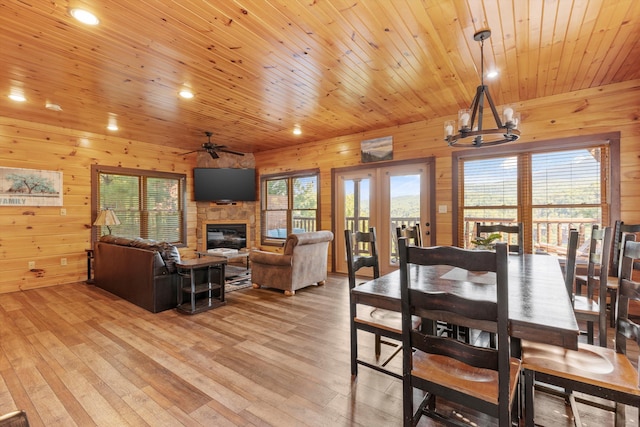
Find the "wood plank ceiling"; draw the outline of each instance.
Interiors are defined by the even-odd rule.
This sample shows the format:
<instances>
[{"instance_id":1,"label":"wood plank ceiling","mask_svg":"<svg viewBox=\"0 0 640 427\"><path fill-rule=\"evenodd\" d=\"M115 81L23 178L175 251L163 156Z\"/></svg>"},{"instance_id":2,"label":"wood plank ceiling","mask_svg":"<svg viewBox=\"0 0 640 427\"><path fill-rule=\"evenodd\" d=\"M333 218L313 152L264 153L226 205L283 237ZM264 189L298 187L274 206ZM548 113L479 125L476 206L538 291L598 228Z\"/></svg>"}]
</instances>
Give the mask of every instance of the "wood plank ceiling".
<instances>
[{"instance_id":1,"label":"wood plank ceiling","mask_svg":"<svg viewBox=\"0 0 640 427\"><path fill-rule=\"evenodd\" d=\"M192 150L207 140L203 131L213 131L213 141L237 151L253 152L396 125L454 115L459 108L468 107L480 79L480 46L472 37L479 29L490 28L493 36L485 43L485 68L499 71L499 78L487 82L496 104L504 104L640 78L640 0L237 0L7 0L0 3L0 94L0 115L104 134L109 114L115 115L119 127L116 136ZM94 11L101 23L93 28L76 22L67 11L77 4ZM6 97L13 90L22 90L28 101L17 104ZM187 86L196 94L192 100L181 99L177 92ZM45 108L45 103L60 105L62 112ZM301 126L302 135L291 134L295 125Z\"/></svg>"}]
</instances>

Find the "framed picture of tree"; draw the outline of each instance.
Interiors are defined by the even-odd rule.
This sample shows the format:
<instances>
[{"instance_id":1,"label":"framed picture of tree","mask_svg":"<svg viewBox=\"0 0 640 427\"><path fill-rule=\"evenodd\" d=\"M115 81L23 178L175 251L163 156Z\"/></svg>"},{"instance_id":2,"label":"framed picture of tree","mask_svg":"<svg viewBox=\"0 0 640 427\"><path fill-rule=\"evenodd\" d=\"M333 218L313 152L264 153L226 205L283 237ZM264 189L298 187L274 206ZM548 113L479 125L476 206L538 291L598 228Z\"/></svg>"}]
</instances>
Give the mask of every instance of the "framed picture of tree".
<instances>
[{"instance_id":1,"label":"framed picture of tree","mask_svg":"<svg viewBox=\"0 0 640 427\"><path fill-rule=\"evenodd\" d=\"M55 171L39 170L16 168L8 168L0 167L0 206L63 206L63 200L62 187L63 181L62 172Z\"/></svg>"}]
</instances>

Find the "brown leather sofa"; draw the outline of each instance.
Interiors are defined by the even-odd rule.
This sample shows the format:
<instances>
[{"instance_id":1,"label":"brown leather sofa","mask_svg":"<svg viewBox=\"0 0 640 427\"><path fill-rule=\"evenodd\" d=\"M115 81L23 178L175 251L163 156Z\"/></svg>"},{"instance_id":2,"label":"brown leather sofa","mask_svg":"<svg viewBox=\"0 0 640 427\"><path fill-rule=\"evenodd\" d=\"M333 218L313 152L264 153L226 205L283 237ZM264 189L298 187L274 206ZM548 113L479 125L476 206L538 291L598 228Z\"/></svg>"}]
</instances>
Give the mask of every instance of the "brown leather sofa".
<instances>
[{"instance_id":1,"label":"brown leather sofa","mask_svg":"<svg viewBox=\"0 0 640 427\"><path fill-rule=\"evenodd\" d=\"M296 290L315 284L323 285L327 277L328 255L328 247L333 238L333 232L326 230L314 232L291 234L286 238L283 254L263 251L252 251L250 255L252 283L254 288L267 287L284 290L285 295L289 296L294 295Z\"/></svg>"},{"instance_id":2,"label":"brown leather sofa","mask_svg":"<svg viewBox=\"0 0 640 427\"><path fill-rule=\"evenodd\" d=\"M177 304L177 293L179 278L175 266L175 262L180 261L180 255L176 247L168 243L142 239L131 239L108 235L103 237L94 245L94 285L106 290L130 302L154 313L174 308Z\"/></svg>"}]
</instances>

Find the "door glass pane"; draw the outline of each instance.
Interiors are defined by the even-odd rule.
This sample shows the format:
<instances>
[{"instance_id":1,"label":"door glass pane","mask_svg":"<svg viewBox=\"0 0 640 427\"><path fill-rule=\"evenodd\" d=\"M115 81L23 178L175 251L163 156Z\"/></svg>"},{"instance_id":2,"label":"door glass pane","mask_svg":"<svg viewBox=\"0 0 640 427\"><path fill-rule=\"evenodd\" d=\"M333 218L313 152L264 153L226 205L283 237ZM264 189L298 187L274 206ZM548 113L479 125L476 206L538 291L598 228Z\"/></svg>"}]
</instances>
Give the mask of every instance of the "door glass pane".
<instances>
[{"instance_id":1,"label":"door glass pane","mask_svg":"<svg viewBox=\"0 0 640 427\"><path fill-rule=\"evenodd\" d=\"M358 231L368 231L370 224L370 212L369 208L370 204L370 179L366 178L359 179L344 179L344 208L345 228L353 232ZM357 247L353 248L355 255L369 255L369 245L365 245L361 242Z\"/></svg>"},{"instance_id":2,"label":"door glass pane","mask_svg":"<svg viewBox=\"0 0 640 427\"><path fill-rule=\"evenodd\" d=\"M345 210L344 214L345 222L345 228L354 231L367 231L369 227L370 212L369 208L370 194L370 179L364 178L362 179L346 179L344 182L344 202Z\"/></svg>"},{"instance_id":3,"label":"door glass pane","mask_svg":"<svg viewBox=\"0 0 640 427\"><path fill-rule=\"evenodd\" d=\"M406 175L391 175L389 184L390 192L389 197L391 232L393 238L391 239L390 264L398 264L398 256L396 232L396 227L407 226L412 226L420 222L421 213L420 210L421 202L420 198L421 188L421 176L418 174L410 174Z\"/></svg>"}]
</instances>

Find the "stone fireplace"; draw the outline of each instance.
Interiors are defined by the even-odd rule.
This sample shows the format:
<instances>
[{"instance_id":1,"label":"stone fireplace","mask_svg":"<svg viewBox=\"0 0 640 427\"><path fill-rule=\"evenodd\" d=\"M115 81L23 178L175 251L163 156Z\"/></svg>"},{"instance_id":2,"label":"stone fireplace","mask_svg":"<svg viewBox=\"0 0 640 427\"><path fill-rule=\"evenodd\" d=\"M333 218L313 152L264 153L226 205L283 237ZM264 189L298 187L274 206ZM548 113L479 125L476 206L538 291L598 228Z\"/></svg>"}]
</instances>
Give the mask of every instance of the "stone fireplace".
<instances>
[{"instance_id":1,"label":"stone fireplace","mask_svg":"<svg viewBox=\"0 0 640 427\"><path fill-rule=\"evenodd\" d=\"M226 244L240 245L249 249L256 247L256 219L259 214L259 202L240 202L228 204L221 204L206 202L196 202L197 210L197 227L196 231L197 243L197 250L205 252L210 244L220 244L220 231L216 231L212 228L223 228L221 235L228 234L229 240ZM255 160L253 154L247 153L243 156L238 156L222 153L218 159L213 159L206 153L198 153L197 167L215 167L248 168L255 167ZM238 237L231 239L231 232L227 233L232 227L240 226L244 228L244 243L238 243ZM207 230L209 226L210 231L217 234L209 236ZM232 240L236 240L232 243L228 243Z\"/></svg>"}]
</instances>

